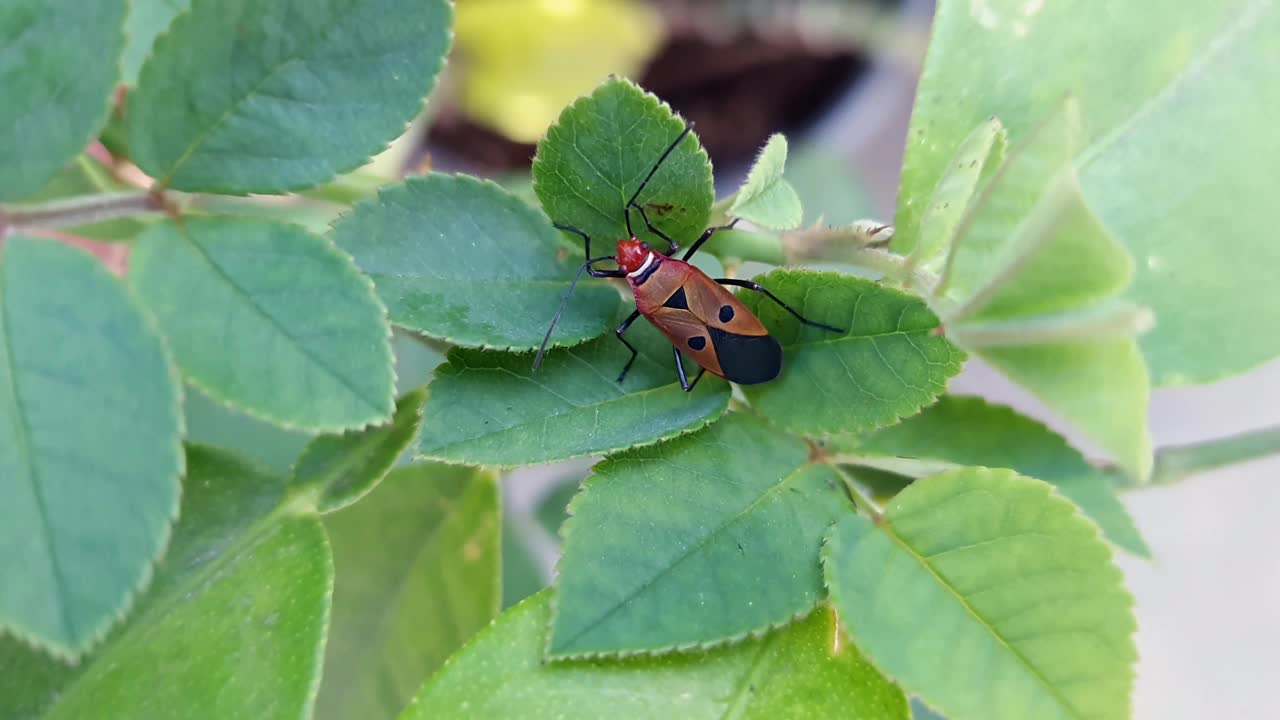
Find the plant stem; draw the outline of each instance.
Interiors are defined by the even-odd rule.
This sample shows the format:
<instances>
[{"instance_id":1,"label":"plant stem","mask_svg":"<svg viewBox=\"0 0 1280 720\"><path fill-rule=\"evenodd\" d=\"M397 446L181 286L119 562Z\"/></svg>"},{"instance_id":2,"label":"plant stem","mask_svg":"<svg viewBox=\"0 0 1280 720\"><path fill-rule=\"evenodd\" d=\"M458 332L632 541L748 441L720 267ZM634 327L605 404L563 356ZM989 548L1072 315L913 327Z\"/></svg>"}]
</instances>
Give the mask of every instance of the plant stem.
<instances>
[{"instance_id":1,"label":"plant stem","mask_svg":"<svg viewBox=\"0 0 1280 720\"><path fill-rule=\"evenodd\" d=\"M1275 426L1201 442L1165 448L1157 451L1153 473L1149 485L1172 484L1195 474L1280 453L1280 427ZM1127 487L1141 487L1128 483Z\"/></svg>"},{"instance_id":2,"label":"plant stem","mask_svg":"<svg viewBox=\"0 0 1280 720\"><path fill-rule=\"evenodd\" d=\"M0 237L25 230L69 227L118 218L162 211L164 207L161 197L147 191L131 191L70 197L37 204L6 206L0 210Z\"/></svg>"}]
</instances>

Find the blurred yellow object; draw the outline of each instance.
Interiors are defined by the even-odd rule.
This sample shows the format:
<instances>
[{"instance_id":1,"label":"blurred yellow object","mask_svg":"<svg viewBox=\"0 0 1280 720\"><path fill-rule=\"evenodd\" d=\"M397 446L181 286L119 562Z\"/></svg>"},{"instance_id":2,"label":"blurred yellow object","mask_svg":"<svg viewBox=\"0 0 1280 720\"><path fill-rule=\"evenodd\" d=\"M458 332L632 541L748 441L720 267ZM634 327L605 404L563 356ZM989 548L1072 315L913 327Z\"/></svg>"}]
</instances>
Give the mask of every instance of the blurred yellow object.
<instances>
[{"instance_id":1,"label":"blurred yellow object","mask_svg":"<svg viewBox=\"0 0 1280 720\"><path fill-rule=\"evenodd\" d=\"M628 0L462 0L457 3L455 29L460 102L464 111L474 120L491 127L513 140L531 143L537 141L566 104L591 90L610 73L636 76L662 41L663 27L659 15L645 3Z\"/></svg>"}]
</instances>

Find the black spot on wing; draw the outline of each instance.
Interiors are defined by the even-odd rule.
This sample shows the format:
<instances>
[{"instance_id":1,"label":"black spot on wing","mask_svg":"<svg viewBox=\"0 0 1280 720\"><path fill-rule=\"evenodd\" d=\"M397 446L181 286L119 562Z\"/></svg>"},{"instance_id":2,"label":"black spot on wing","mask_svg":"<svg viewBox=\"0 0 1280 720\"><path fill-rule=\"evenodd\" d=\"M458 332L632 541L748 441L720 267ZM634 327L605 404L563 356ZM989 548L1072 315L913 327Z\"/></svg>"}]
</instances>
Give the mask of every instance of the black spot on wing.
<instances>
[{"instance_id":1,"label":"black spot on wing","mask_svg":"<svg viewBox=\"0 0 1280 720\"><path fill-rule=\"evenodd\" d=\"M688 344L690 348L696 351L699 351L704 349L706 345L706 338L702 336L695 336L688 339Z\"/></svg>"},{"instance_id":2,"label":"black spot on wing","mask_svg":"<svg viewBox=\"0 0 1280 720\"><path fill-rule=\"evenodd\" d=\"M663 306L677 309L688 310L689 308L686 295L683 287L679 287L663 304Z\"/></svg>"},{"instance_id":3,"label":"black spot on wing","mask_svg":"<svg viewBox=\"0 0 1280 720\"><path fill-rule=\"evenodd\" d=\"M735 313L734 308L730 305L723 305L719 310L719 320L723 323L727 323L733 320Z\"/></svg>"},{"instance_id":4,"label":"black spot on wing","mask_svg":"<svg viewBox=\"0 0 1280 720\"><path fill-rule=\"evenodd\" d=\"M767 335L749 336L728 332L713 326L707 326L724 377L733 382L744 385L762 383L776 378L781 369L782 359L782 351L778 341Z\"/></svg>"}]
</instances>

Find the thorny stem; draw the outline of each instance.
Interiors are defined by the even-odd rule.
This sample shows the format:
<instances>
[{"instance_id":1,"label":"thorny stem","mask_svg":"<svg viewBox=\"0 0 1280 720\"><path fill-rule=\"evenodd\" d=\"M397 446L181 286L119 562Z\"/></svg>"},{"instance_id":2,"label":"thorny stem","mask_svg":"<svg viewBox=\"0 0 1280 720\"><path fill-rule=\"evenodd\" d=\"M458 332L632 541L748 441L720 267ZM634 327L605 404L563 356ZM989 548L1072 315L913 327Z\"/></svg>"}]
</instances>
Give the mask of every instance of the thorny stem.
<instances>
[{"instance_id":1,"label":"thorny stem","mask_svg":"<svg viewBox=\"0 0 1280 720\"><path fill-rule=\"evenodd\" d=\"M70 197L37 204L13 205L0 208L0 237L23 231L68 227L167 210L163 196L147 191L130 191Z\"/></svg>"}]
</instances>

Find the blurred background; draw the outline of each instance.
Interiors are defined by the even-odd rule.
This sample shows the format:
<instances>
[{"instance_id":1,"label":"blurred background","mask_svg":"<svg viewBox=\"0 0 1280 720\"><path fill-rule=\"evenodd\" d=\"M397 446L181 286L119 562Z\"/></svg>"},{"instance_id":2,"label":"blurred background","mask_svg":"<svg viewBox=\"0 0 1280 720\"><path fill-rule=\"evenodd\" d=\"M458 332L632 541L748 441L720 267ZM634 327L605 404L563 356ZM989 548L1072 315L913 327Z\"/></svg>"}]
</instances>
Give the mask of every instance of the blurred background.
<instances>
[{"instance_id":1,"label":"blurred background","mask_svg":"<svg viewBox=\"0 0 1280 720\"><path fill-rule=\"evenodd\" d=\"M933 9L932 0L852 0L815 3L798 0L666 0L458 0L455 46L445 74L423 117L366 171L387 177L429 169L485 175L532 199L528 170L535 144L566 103L589 91L611 72L632 77L695 124L712 159L721 194L735 188L767 135L781 130L792 140L787 175L805 204L806 222L846 223L859 218L892 219L904 139ZM1280 718L1280 691L1273 680L1280 663L1280 561L1280 527L1273 521L1280 502L1280 458L1200 475L1178 485L1130 492L1123 497L1155 555L1151 562L1123 555L1118 559L1138 603L1140 664L1134 701L1136 718ZM505 481L507 604L549 583L558 551L557 529L567 501L593 462L584 461L516 472ZM1210 386L1156 391L1151 416L1156 446L1187 443L1280 423L1280 363ZM1019 389L973 361L951 390L1007 403L1047 422L1090 454L1092 449Z\"/></svg>"}]
</instances>

